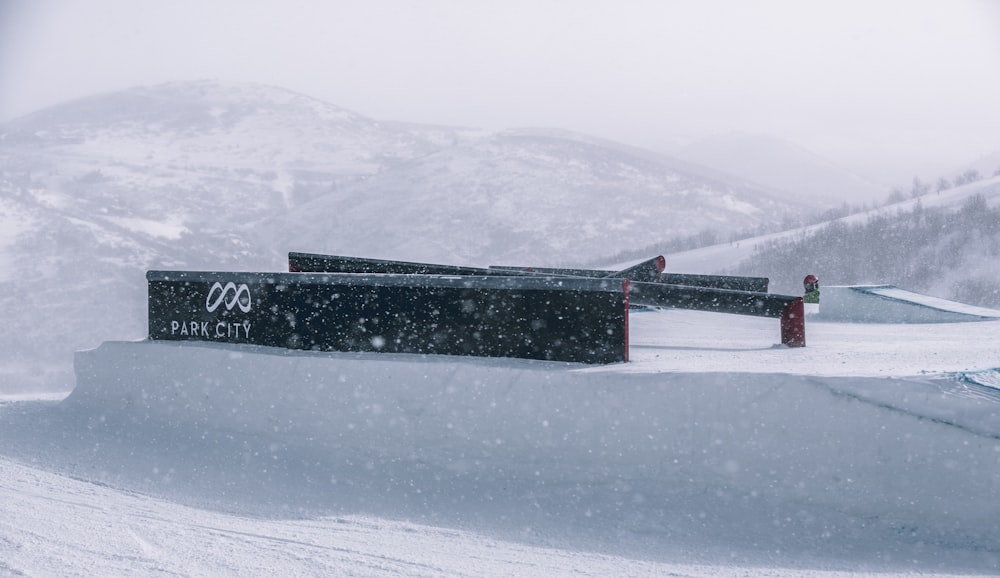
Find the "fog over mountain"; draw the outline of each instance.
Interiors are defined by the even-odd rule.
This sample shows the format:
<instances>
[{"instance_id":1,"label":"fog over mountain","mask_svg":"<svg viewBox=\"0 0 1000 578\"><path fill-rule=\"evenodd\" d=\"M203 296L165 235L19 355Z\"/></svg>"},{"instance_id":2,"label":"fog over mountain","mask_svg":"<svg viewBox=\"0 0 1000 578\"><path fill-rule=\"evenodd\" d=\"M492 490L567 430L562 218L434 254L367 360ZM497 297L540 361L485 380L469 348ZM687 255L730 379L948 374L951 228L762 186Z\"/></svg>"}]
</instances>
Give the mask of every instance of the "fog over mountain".
<instances>
[{"instance_id":1,"label":"fog over mountain","mask_svg":"<svg viewBox=\"0 0 1000 578\"><path fill-rule=\"evenodd\" d=\"M676 150L674 154L680 158L716 168L761 184L783 191L789 199L809 199L826 207L836 206L845 202L857 204L881 201L889 194L889 185L875 182L863 176L851 172L820 156L784 139L762 134L733 133L700 140Z\"/></svg>"},{"instance_id":2,"label":"fog over mountain","mask_svg":"<svg viewBox=\"0 0 1000 578\"><path fill-rule=\"evenodd\" d=\"M1000 176L1000 150L991 154L983 156L977 159L957 174L953 175L949 175L945 178L953 179L960 174L965 172L971 169L975 171L982 177Z\"/></svg>"}]
</instances>

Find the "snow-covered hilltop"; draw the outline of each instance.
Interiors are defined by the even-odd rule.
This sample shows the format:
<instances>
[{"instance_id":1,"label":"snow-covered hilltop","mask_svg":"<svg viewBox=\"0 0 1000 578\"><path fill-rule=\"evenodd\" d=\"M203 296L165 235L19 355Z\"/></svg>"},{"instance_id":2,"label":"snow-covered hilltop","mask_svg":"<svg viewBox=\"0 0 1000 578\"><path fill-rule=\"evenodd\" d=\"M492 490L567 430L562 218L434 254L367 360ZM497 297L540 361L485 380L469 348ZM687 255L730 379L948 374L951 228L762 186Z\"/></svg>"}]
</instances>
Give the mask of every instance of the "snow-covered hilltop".
<instances>
[{"instance_id":1,"label":"snow-covered hilltop","mask_svg":"<svg viewBox=\"0 0 1000 578\"><path fill-rule=\"evenodd\" d=\"M791 206L772 197L761 187L738 185L719 176L689 172L690 166L652 153L574 133L549 130L509 130L442 150L387 169L340 193L323 196L268 223L278 234L275 245L306 247L332 253L349 249L369 256L424 261L455 261L469 264L506 263L554 266L574 263L608 254L608 249L634 247L666 237L694 234L703 229L716 229L726 223L763 223L788 211Z\"/></svg>"},{"instance_id":2,"label":"snow-covered hilltop","mask_svg":"<svg viewBox=\"0 0 1000 578\"><path fill-rule=\"evenodd\" d=\"M262 242L255 233L298 239L311 236L325 242L315 250L383 256L391 250L380 235L393 234L406 239L406 251L461 257L463 261L508 260L526 253L549 264L590 258L668 237L754 225L778 218L790 209L764 189L646 151L565 131L517 130L493 134L467 129L376 121L308 97L269 86L193 82L139 88L82 99L35 113L0 127L3 175L13 184L29 188L32 196L79 210L101 227L108 219L145 219L151 226L130 228L135 233L155 234L154 223L169 223L168 230L186 233L231 231L256 244ZM526 236L506 244L469 244L469 237L510 238L514 232ZM416 258L416 254L394 253L397 258ZM333 226L332 218L351 227Z\"/></svg>"}]
</instances>

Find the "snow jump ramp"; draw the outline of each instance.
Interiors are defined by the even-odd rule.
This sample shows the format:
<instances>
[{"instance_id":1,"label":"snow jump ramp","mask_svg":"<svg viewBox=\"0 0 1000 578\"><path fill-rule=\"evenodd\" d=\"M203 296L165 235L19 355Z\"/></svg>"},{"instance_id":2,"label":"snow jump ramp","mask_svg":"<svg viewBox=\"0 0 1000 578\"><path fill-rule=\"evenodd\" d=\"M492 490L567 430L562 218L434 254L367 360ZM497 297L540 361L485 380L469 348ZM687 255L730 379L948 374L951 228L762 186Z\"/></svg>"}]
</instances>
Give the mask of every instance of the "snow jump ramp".
<instances>
[{"instance_id":1,"label":"snow jump ramp","mask_svg":"<svg viewBox=\"0 0 1000 578\"><path fill-rule=\"evenodd\" d=\"M942 323L995 320L1000 319L1000 311L966 304L904 290L892 285L858 285L854 286L830 286L822 288L822 296L817 318L822 320L856 322L885 323Z\"/></svg>"},{"instance_id":2,"label":"snow jump ramp","mask_svg":"<svg viewBox=\"0 0 1000 578\"><path fill-rule=\"evenodd\" d=\"M290 447L305 448L349 479L352 468L383 470L395 480L430 479L440 491L493 479L492 487L510 488L516 503L559 490L579 501L605 491L641 505L579 518L579 523L649 528L666 535L711 534L724 543L803 540L822 552L822 533L848 533L862 550L873 533L917 544L962 539L962 547L1000 557L1000 405L997 396L954 395L954 381L805 375L780 372L686 372L659 365L622 363L627 346L618 328L627 321L628 305L622 279L482 279L477 275L426 278L418 284L392 277L350 277L343 273L203 274L151 273L150 340L108 343L75 356L77 384L64 406L99 427L153 423L190 436L194 448L205 432L235 432ZM458 333L484 350L438 349L428 352L389 349L367 337L354 339L340 350L290 347L287 337L337 322L310 316L336 297L366 322L349 326L371 332L370 303L413 304L409 290L463 305L474 290L495 294L495 311L525 311L496 334L536 339L541 329L519 318L531 311L525 288L561 284L573 287L616 323L592 332L591 341L564 344L564 359L545 358L531 346L516 357L473 334ZM639 296L657 302L688 298L690 307L776 318L801 301L754 292L637 283ZM760 345L790 356L807 350L775 345L773 329ZM420 333L427 323L403 327L418 342L433 342L433 334ZM282 313L278 303L294 304L295 317ZM593 363L590 352L612 352ZM387 292L368 299L372 285ZM246 342L249 335L261 335L261 343ZM572 323L554 328L572 333Z\"/></svg>"},{"instance_id":3,"label":"snow jump ramp","mask_svg":"<svg viewBox=\"0 0 1000 578\"><path fill-rule=\"evenodd\" d=\"M207 432L230 431L290 447L306 448L337 467L340 478L351 479L351 464L364 464L395 479L430 478L443 489L474 480L502 481L525 496L564 487L569 496L625 491L622 499L643 499L634 510L646 524L684 535L694 532L732 533L734 542L757 534L782 540L828 532L855 536L860 548L868 536L903 536L902 541L937 542L960 535L970 549L994 549L1000 536L1000 402L993 398L950 395L936 382L877 378L813 377L789 374L628 372L625 365L597 367L578 363L433 355L299 351L242 344L147 342L108 342L76 356L77 387L64 404L91 419L94 429L115 422L143 430L142 423L157 423L199 439ZM632 524L607 511L599 524ZM809 520L824 520L822 527L811 527Z\"/></svg>"}]
</instances>

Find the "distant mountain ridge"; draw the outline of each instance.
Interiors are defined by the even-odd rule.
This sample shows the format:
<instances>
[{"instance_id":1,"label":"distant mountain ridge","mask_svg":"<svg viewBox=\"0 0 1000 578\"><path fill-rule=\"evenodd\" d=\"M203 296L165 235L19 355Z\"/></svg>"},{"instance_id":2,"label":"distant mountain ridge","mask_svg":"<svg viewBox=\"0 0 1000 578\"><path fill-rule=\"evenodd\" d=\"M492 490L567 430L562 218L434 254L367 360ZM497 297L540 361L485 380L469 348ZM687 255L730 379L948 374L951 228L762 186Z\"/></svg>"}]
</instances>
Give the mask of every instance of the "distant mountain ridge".
<instances>
[{"instance_id":1,"label":"distant mountain ridge","mask_svg":"<svg viewBox=\"0 0 1000 578\"><path fill-rule=\"evenodd\" d=\"M377 257L433 260L445 257L468 264L502 261L554 265L578 262L607 253L609 248L633 247L665 237L692 235L703 229L727 228L732 223L757 223L787 213L793 206L774 199L766 189L734 185L723 178L689 173L690 166L649 152L569 132L537 129L521 129L504 131L402 163L343 190L340 195L323 196L280 217L270 229L286 233L275 241L276 245L300 244L329 252L345 247ZM327 224L300 231L293 225L312 219ZM376 242L359 246L374 230L380 235ZM384 198L396 199L391 209L386 211Z\"/></svg>"},{"instance_id":2,"label":"distant mountain ridge","mask_svg":"<svg viewBox=\"0 0 1000 578\"><path fill-rule=\"evenodd\" d=\"M318 206L367 232L379 230L378 223L397 212L396 203L436 214L441 229L418 239L410 229L417 221L396 223L391 232L403 235L410 249L424 242L465 259L504 258L505 246L486 244L490 254L477 254L466 242L445 248L458 223L467 223L477 235L505 237L512 231L533 231L531 256L545 259L590 258L612 250L703 230L753 226L778 214L801 211L804 206L777 199L773 191L647 151L573 133L547 129L515 130L492 134L472 129L379 122L314 99L275 87L202 81L139 88L82 99L40 111L0 127L5 174L22 183L27 172L47 193L90 205L80 208L100 218L166 220L175 230L204 231L219 227L218 207L225 207L230 232L250 224L288 225L285 213L315 199L325 198ZM329 220L292 214L294 234L328 241L348 253L384 253L384 245L371 236L330 236ZM476 218L448 214L470 203L479 205ZM492 208L509 219L481 220ZM549 219L562 224L549 231L537 224ZM267 231L267 240L284 238L280 230ZM435 222L421 217L420 225L432 230ZM629 241L616 231L631 227ZM579 247L568 256L565 247ZM512 257L523 251L510 247ZM484 230L492 222L499 230Z\"/></svg>"}]
</instances>

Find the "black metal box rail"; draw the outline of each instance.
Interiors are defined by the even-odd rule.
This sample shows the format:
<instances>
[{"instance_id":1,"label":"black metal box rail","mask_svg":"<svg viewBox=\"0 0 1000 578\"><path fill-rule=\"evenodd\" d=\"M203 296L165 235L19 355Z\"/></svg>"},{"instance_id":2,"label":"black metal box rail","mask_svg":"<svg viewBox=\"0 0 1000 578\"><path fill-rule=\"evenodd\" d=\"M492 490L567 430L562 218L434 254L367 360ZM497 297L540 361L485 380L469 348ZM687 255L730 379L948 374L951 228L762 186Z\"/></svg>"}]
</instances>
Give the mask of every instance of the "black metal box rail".
<instances>
[{"instance_id":1,"label":"black metal box rail","mask_svg":"<svg viewBox=\"0 0 1000 578\"><path fill-rule=\"evenodd\" d=\"M765 277L755 277L666 273L664 256L657 256L620 271L586 269L509 266L493 266L482 268L376 259L308 253L288 252L288 271L295 272L361 273L508 276L561 276L595 278L625 278L639 282L648 282L764 293L768 292L769 279Z\"/></svg>"},{"instance_id":2,"label":"black metal box rail","mask_svg":"<svg viewBox=\"0 0 1000 578\"><path fill-rule=\"evenodd\" d=\"M805 322L803 297L714 288L637 282L630 284L630 302L636 305L645 305L661 307L671 307L743 315L776 318L780 319L781 343L790 347L805 347Z\"/></svg>"},{"instance_id":3,"label":"black metal box rail","mask_svg":"<svg viewBox=\"0 0 1000 578\"><path fill-rule=\"evenodd\" d=\"M535 276L531 273L523 271L505 271L500 273L483 268L377 259L306 253L288 252L288 268L290 272L315 273L395 274L419 275L508 276Z\"/></svg>"},{"instance_id":4,"label":"black metal box rail","mask_svg":"<svg viewBox=\"0 0 1000 578\"><path fill-rule=\"evenodd\" d=\"M746 277L663 273L666 265L664 256L657 256L620 271L610 271L586 269L561 269L522 267L491 267L487 269L317 254L289 252L288 256L289 270L304 272L395 274L447 273L456 275L531 276L559 275L565 278L614 279L627 279L632 281L630 303L634 306L670 307L746 315L780 318L781 342L791 347L805 347L805 330L802 298L794 296L767 294L769 280L764 277Z\"/></svg>"},{"instance_id":5,"label":"black metal box rail","mask_svg":"<svg viewBox=\"0 0 1000 578\"><path fill-rule=\"evenodd\" d=\"M536 269L529 267L499 267L481 268L425 263L294 252L288 252L288 268L290 272L358 273L387 274L512 276L558 276L629 279L635 281L655 282L660 280L665 262L662 256L655 257L621 271L605 271L578 269Z\"/></svg>"},{"instance_id":6,"label":"black metal box rail","mask_svg":"<svg viewBox=\"0 0 1000 578\"><path fill-rule=\"evenodd\" d=\"M150 340L188 340L252 344L285 348L333 351L358 351L510 357L590 363L611 363L627 361L627 283L620 279L580 279L532 276L502 277L459 276L158 271L147 272Z\"/></svg>"},{"instance_id":7,"label":"black metal box rail","mask_svg":"<svg viewBox=\"0 0 1000 578\"><path fill-rule=\"evenodd\" d=\"M765 293L769 291L769 279L765 277L670 273L661 268L658 275L650 265L651 260L623 271L513 266L500 266L490 265L489 270L494 274L506 274L530 271L537 274L585 277L626 277L638 282L657 282L665 284ZM643 267L639 272L634 270L639 267Z\"/></svg>"}]
</instances>

